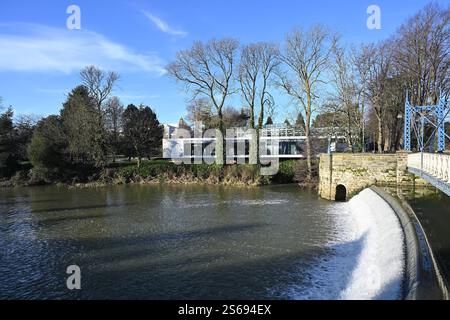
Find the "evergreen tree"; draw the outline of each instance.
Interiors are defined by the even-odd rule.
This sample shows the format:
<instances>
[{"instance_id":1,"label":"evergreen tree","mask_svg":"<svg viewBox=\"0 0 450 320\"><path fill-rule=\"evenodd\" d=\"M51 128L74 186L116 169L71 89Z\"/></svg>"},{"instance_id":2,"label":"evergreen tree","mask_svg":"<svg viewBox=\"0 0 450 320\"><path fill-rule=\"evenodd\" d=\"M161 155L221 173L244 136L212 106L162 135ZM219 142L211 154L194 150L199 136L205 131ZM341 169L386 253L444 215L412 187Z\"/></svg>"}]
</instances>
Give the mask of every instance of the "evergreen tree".
<instances>
[{"instance_id":1,"label":"evergreen tree","mask_svg":"<svg viewBox=\"0 0 450 320\"><path fill-rule=\"evenodd\" d=\"M142 105L138 107L130 103L124 111L122 120L123 124L125 142L127 140L132 148L132 155L138 158L138 168L141 163L141 159L145 156L149 157L154 156L159 156L161 152L161 144L163 132L162 127L157 119L156 115L150 107Z\"/></svg>"},{"instance_id":2,"label":"evergreen tree","mask_svg":"<svg viewBox=\"0 0 450 320\"><path fill-rule=\"evenodd\" d=\"M105 126L99 122L101 116L87 90L84 86L78 86L70 93L67 100L63 105L61 112L61 120L67 142L67 147L66 152L70 161L74 164L78 164L90 166L101 167L106 163L106 150L107 144L105 130Z\"/></svg>"},{"instance_id":3,"label":"evergreen tree","mask_svg":"<svg viewBox=\"0 0 450 320\"><path fill-rule=\"evenodd\" d=\"M296 117L295 127L298 128L305 129L305 122L303 116L301 112L298 112L297 119Z\"/></svg>"},{"instance_id":4,"label":"evergreen tree","mask_svg":"<svg viewBox=\"0 0 450 320\"><path fill-rule=\"evenodd\" d=\"M28 157L35 170L43 172L45 176L41 178L46 178L51 172L55 176L63 172L67 165L65 160L64 153L67 147L66 137L62 125L60 117L53 115L39 121L35 128L30 144L28 145L27 152Z\"/></svg>"},{"instance_id":5,"label":"evergreen tree","mask_svg":"<svg viewBox=\"0 0 450 320\"><path fill-rule=\"evenodd\" d=\"M33 133L35 127L39 119L35 116L29 115L22 115L17 118L14 122L14 134L13 138L15 147L15 152L16 156L19 161L24 161L28 160L27 155L27 147L31 140Z\"/></svg>"},{"instance_id":6,"label":"evergreen tree","mask_svg":"<svg viewBox=\"0 0 450 320\"><path fill-rule=\"evenodd\" d=\"M14 172L17 167L17 160L15 156L14 148L13 133L13 112L12 108L8 108L5 112L0 115L0 177L5 177L9 176Z\"/></svg>"}]
</instances>

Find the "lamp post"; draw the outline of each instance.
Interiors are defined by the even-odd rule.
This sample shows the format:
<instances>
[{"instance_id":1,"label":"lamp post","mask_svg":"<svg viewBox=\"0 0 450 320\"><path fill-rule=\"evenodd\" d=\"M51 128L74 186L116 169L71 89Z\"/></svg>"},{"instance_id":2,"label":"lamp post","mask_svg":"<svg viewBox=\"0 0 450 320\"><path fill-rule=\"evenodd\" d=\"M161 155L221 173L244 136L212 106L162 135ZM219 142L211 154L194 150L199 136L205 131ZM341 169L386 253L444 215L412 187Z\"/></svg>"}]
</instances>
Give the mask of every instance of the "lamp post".
<instances>
[{"instance_id":1,"label":"lamp post","mask_svg":"<svg viewBox=\"0 0 450 320\"><path fill-rule=\"evenodd\" d=\"M425 118L424 114L421 113L421 140L420 144L421 158L421 178L422 176L423 169L424 155L424 128Z\"/></svg>"}]
</instances>

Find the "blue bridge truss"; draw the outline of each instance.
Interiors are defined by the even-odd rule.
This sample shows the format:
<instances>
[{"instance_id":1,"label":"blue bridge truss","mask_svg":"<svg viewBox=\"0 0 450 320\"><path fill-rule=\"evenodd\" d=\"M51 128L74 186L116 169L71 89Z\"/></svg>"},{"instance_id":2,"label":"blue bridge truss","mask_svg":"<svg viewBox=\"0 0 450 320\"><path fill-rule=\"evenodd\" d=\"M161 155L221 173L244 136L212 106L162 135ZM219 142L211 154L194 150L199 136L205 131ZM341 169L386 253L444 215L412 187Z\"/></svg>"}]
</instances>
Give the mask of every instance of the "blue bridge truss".
<instances>
[{"instance_id":1,"label":"blue bridge truss","mask_svg":"<svg viewBox=\"0 0 450 320\"><path fill-rule=\"evenodd\" d=\"M445 97L441 92L438 104L434 105L420 106L413 106L410 104L408 94L406 95L405 108L404 137L404 150L411 151L411 133L414 132L416 136L418 145L418 151L423 152L426 147L429 146L429 152L437 152L441 153L445 151L446 138L450 140L450 136L447 135L445 131L445 124L447 121L450 111L450 107L447 103ZM435 128L432 133L426 140L425 133L425 125L429 124ZM436 131L437 133L437 151L435 145Z\"/></svg>"}]
</instances>

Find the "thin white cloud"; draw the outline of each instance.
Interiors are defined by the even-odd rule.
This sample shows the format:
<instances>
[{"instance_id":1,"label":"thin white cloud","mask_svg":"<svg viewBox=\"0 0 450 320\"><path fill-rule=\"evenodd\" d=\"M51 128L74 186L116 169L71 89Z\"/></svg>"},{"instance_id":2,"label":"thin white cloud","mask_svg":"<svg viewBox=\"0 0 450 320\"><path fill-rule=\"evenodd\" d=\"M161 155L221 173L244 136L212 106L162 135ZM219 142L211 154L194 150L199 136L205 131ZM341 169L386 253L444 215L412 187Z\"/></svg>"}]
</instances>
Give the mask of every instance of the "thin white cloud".
<instances>
[{"instance_id":1,"label":"thin white cloud","mask_svg":"<svg viewBox=\"0 0 450 320\"><path fill-rule=\"evenodd\" d=\"M0 26L6 28L0 28L0 72L5 71L40 71L44 72L53 71L68 73L78 71L87 65L95 65L105 69L118 71L131 70L146 71L158 76L165 74L164 61L155 53L140 54L121 44L109 40L101 34L86 30L69 30L46 27L41 25L21 24L9 25L9 33L7 25Z\"/></svg>"},{"instance_id":2,"label":"thin white cloud","mask_svg":"<svg viewBox=\"0 0 450 320\"><path fill-rule=\"evenodd\" d=\"M54 89L42 88L38 88L34 90L36 93L40 93L54 95L66 94L66 93L70 92L70 89Z\"/></svg>"},{"instance_id":3,"label":"thin white cloud","mask_svg":"<svg viewBox=\"0 0 450 320\"><path fill-rule=\"evenodd\" d=\"M160 97L160 95L158 94L148 94L150 95L142 94L134 94L136 95L130 94L118 94L120 95L116 95L121 99L128 100L138 100L151 99L155 99Z\"/></svg>"},{"instance_id":4,"label":"thin white cloud","mask_svg":"<svg viewBox=\"0 0 450 320\"><path fill-rule=\"evenodd\" d=\"M143 11L144 15L160 30L165 33L177 36L186 36L188 32L181 30L172 28L164 21L158 17L152 14L147 11Z\"/></svg>"}]
</instances>

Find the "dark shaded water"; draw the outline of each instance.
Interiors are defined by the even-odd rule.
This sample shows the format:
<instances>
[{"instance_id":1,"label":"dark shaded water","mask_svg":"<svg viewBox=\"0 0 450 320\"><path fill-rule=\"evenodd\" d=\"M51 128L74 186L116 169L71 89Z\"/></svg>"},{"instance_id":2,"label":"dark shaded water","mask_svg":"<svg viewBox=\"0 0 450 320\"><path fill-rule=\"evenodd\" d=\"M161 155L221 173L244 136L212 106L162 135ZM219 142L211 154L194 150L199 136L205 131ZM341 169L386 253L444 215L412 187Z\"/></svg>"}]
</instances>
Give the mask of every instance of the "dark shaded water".
<instances>
[{"instance_id":1,"label":"dark shaded water","mask_svg":"<svg viewBox=\"0 0 450 320\"><path fill-rule=\"evenodd\" d=\"M409 189L403 190L403 194L415 212L426 233L436 259L443 277L446 282L447 288L450 288L450 197L433 187L429 188L425 188Z\"/></svg>"},{"instance_id":2,"label":"dark shaded water","mask_svg":"<svg viewBox=\"0 0 450 320\"><path fill-rule=\"evenodd\" d=\"M0 195L0 298L48 299L71 298L207 299L284 299L289 285L310 286L306 270L311 269L317 259L329 255L324 245L337 236L331 212L339 205L319 200L314 192L303 191L296 186L277 186L253 189L199 186L118 186L99 189L71 189L48 187L13 189L2 189ZM66 286L66 267L73 264L80 266L82 275L82 290L69 291Z\"/></svg>"}]
</instances>

